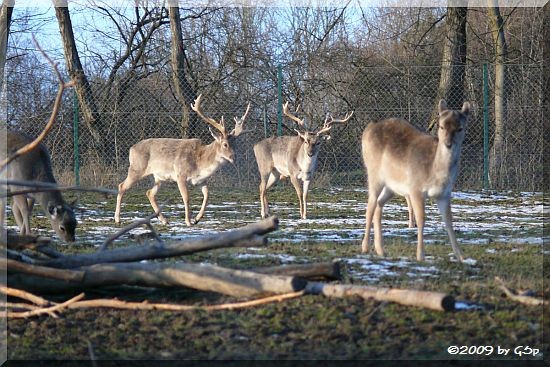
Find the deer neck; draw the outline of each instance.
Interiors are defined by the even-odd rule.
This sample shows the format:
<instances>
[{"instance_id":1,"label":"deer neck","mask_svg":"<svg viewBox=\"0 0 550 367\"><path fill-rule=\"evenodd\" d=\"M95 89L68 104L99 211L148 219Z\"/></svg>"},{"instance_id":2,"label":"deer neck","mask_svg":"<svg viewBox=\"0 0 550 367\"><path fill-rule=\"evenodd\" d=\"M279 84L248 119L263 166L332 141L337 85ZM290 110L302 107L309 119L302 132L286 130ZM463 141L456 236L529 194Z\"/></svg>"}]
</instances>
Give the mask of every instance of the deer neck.
<instances>
[{"instance_id":1,"label":"deer neck","mask_svg":"<svg viewBox=\"0 0 550 367\"><path fill-rule=\"evenodd\" d=\"M438 184L446 186L450 184L451 188L457 176L461 149L461 143L454 144L449 148L441 141L439 141L436 148L435 155L432 167L432 177Z\"/></svg>"},{"instance_id":2,"label":"deer neck","mask_svg":"<svg viewBox=\"0 0 550 367\"><path fill-rule=\"evenodd\" d=\"M308 156L306 148L305 143L301 143L297 156L297 162L300 169L300 174L299 172L298 178L305 180L311 180L311 176L312 176L315 169L317 158L317 152L312 156Z\"/></svg>"}]
</instances>

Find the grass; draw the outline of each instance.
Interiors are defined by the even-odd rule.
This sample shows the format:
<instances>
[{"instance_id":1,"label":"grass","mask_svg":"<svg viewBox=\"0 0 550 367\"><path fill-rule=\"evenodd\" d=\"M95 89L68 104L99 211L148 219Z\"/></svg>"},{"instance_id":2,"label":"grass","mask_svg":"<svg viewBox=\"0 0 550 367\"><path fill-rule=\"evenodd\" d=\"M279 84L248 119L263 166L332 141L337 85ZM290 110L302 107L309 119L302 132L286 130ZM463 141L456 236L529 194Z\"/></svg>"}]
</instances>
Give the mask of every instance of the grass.
<instances>
[{"instance_id":1,"label":"grass","mask_svg":"<svg viewBox=\"0 0 550 367\"><path fill-rule=\"evenodd\" d=\"M357 298L332 299L319 296L308 296L248 309L208 312L198 310L186 312L139 311L135 312L105 309L67 310L58 320L45 316L24 320L8 320L8 359L87 359L89 343L98 359L464 359L538 359L542 357L507 355L449 355L448 346L490 345L514 349L518 346L529 346L548 353L548 345L543 342L543 314L549 308L525 306L505 298L493 279L498 275L513 289L532 289L540 298L549 291L542 275L547 256L542 256L541 244L519 243L515 239L537 235L536 225L498 227L487 233L475 229L459 232L459 240L487 235L491 242L461 245L466 256L477 261L472 265L450 262L450 250L443 231L435 230L425 237L432 239L426 246L427 262L415 262L415 230L397 236L388 225L385 241L386 258L360 254L361 219L365 213L358 209L366 199L366 192L313 190L310 195L310 221L299 221L293 188L281 185L268 194L274 213L281 217L281 229L270 236L270 244L267 248L217 250L185 257L185 261L210 263L240 269L289 263L289 255L293 263L342 259L344 283L439 291L451 294L458 300L471 302L483 306L482 310L460 311L446 313ZM159 194L159 202L166 207L171 225L156 227L166 240L237 227L259 219L256 193L212 189L210 203L204 222L192 228L182 227L183 209L176 206L181 200L176 190L165 188ZM106 199L96 194L83 194L80 199L78 243L70 246L57 244L58 250L69 253L95 251L99 241L118 229L112 224L115 198ZM144 300L190 304L209 304L237 301L230 297L184 289L157 290L129 288L87 290L87 297L115 297L136 301ZM134 190L124 198L123 219L127 224L133 211L145 216L149 210L143 190ZM460 204L473 206L502 205L504 211L527 204L512 194L510 200L478 203L460 199ZM404 201L394 200L397 209L388 210L388 218L400 218L399 230L407 222ZM41 234L51 234L45 217L32 219ZM201 199L199 189L191 192L195 214ZM338 239L323 240L319 233L342 234ZM134 242L124 237L113 246L131 246ZM481 210L480 223L495 220ZM242 258L238 255L247 253L264 256ZM454 221L458 224L468 218L457 216ZM71 295L61 295L53 299L67 299ZM234 203L224 207L221 202Z\"/></svg>"}]
</instances>

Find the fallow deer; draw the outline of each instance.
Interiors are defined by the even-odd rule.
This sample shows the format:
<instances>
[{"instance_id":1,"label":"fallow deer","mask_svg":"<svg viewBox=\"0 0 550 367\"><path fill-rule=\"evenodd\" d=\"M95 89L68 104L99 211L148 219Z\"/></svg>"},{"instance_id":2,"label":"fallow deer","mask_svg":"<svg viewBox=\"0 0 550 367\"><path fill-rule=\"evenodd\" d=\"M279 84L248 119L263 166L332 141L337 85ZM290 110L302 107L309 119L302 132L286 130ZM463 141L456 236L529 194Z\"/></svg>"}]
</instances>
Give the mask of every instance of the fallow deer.
<instances>
[{"instance_id":1,"label":"fallow deer","mask_svg":"<svg viewBox=\"0 0 550 367\"><path fill-rule=\"evenodd\" d=\"M346 123L354 113L350 112L342 119L335 119L330 116L326 117L323 127L315 132L305 130L301 131L295 130L298 136L285 136L271 137L254 144L254 152L260 175L260 183L259 187L261 211L261 217L266 218L269 214L269 210L266 191L280 179L288 176L295 189L298 197L301 219L307 219L307 193L316 168L316 164L320 146L323 141L330 139L329 133L333 123ZM283 107L284 115L294 121L301 127L305 127L304 120L288 112L288 101Z\"/></svg>"},{"instance_id":2,"label":"fallow deer","mask_svg":"<svg viewBox=\"0 0 550 367\"><path fill-rule=\"evenodd\" d=\"M374 218L374 239L376 254L384 256L381 222L384 204L396 194L407 197L418 227L416 260L421 261L425 259L423 236L426 196L436 200L448 234L455 256L461 262L465 259L459 248L453 228L450 202L452 189L458 173L459 163L466 125L470 107L468 102L464 103L461 111L448 110L445 100L439 102L439 125L437 137L422 133L405 120L393 118L369 124L362 134L362 154L368 177L368 202L366 212L366 224L362 247L363 252L368 252L370 243L370 229Z\"/></svg>"},{"instance_id":3,"label":"fallow deer","mask_svg":"<svg viewBox=\"0 0 550 367\"><path fill-rule=\"evenodd\" d=\"M130 148L129 155L130 164L127 177L119 186L115 214L115 222L119 224L122 198L126 190L142 178L150 175L154 175L154 185L146 194L160 221L164 224L168 223L156 201L156 195L163 181L176 181L182 197L185 209L185 221L188 226L198 223L204 214L208 198L208 188L205 181L227 162L233 163L235 138L243 132L243 125L250 108L250 103L241 119L235 118L235 127L229 134L226 129L223 117L218 122L212 118L205 116L201 111L201 95L199 95L191 106L198 116L218 131L209 130L214 139L212 143L205 145L198 139L186 139L154 138L142 140ZM187 184L196 185L202 185L203 200L201 208L195 219L191 222L188 189Z\"/></svg>"},{"instance_id":4,"label":"fallow deer","mask_svg":"<svg viewBox=\"0 0 550 367\"><path fill-rule=\"evenodd\" d=\"M70 242L74 241L77 222L72 206L65 202L59 189L13 196L11 208L21 234L31 234L31 224L30 219L35 200L40 205L48 217L52 227L56 233L62 240ZM7 180L44 182L56 184L49 153L45 145L41 143L33 149L12 161L0 175L1 178ZM22 133L0 129L0 141L6 141L6 149L0 150L0 160L4 160L14 152L33 141L30 137ZM32 187L8 185L7 190L21 190L32 189ZM3 225L4 209L0 219ZM4 201L2 201L2 210L4 207Z\"/></svg>"}]
</instances>

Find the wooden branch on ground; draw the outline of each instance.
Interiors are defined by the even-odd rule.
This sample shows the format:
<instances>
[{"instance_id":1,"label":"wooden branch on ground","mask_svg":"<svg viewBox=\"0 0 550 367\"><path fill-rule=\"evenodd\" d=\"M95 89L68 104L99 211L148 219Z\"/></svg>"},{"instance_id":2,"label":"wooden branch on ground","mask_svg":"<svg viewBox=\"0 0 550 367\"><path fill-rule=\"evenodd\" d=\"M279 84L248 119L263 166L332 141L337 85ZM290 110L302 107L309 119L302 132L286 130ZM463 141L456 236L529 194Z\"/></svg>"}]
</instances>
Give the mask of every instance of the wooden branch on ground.
<instances>
[{"instance_id":1,"label":"wooden branch on ground","mask_svg":"<svg viewBox=\"0 0 550 367\"><path fill-rule=\"evenodd\" d=\"M71 282L81 282L86 272L77 270L68 270L27 264L22 262L10 259L4 259L4 262L0 257L0 270L12 272L18 272L51 279L56 279Z\"/></svg>"},{"instance_id":2,"label":"wooden branch on ground","mask_svg":"<svg viewBox=\"0 0 550 367\"><path fill-rule=\"evenodd\" d=\"M89 254L69 255L59 259L54 259L41 262L40 265L61 268L73 268L96 264L107 263L130 262L186 255L202 251L231 247L245 247L265 245L267 240L257 236L262 236L278 228L278 218L273 216L255 223L252 223L241 228L198 238L171 243L157 244L149 244L138 246L119 248Z\"/></svg>"},{"instance_id":3,"label":"wooden branch on ground","mask_svg":"<svg viewBox=\"0 0 550 367\"><path fill-rule=\"evenodd\" d=\"M321 294L328 297L334 297L359 296L365 299L373 299L379 301L386 301L395 302L404 305L421 307L439 311L452 311L455 307L455 301L453 297L444 293L414 290L401 289L381 288L365 286L330 284L315 282L309 282L306 287L306 293L311 294Z\"/></svg>"},{"instance_id":4,"label":"wooden branch on ground","mask_svg":"<svg viewBox=\"0 0 550 367\"><path fill-rule=\"evenodd\" d=\"M21 309L28 310L23 312L5 311L0 311L0 316L15 318L25 318L44 314L48 314L55 318L59 317L54 313L67 309L106 308L110 308L132 310L149 310L180 311L203 310L209 311L228 310L240 309L262 305L274 302L278 302L302 296L305 292L301 291L272 296L248 301L213 305L186 305L159 303L137 302L131 302L114 299L98 299L81 301L85 294L82 293L65 302L57 304L53 302L48 302L49 307L43 307L31 304L17 303L1 303L0 306L10 309Z\"/></svg>"},{"instance_id":5,"label":"wooden branch on ground","mask_svg":"<svg viewBox=\"0 0 550 367\"><path fill-rule=\"evenodd\" d=\"M51 305L49 301L26 291L10 287L0 286L0 292L8 296L11 296L29 301L39 306L46 306Z\"/></svg>"},{"instance_id":6,"label":"wooden branch on ground","mask_svg":"<svg viewBox=\"0 0 550 367\"><path fill-rule=\"evenodd\" d=\"M272 274L294 276L314 280L324 279L331 280L338 280L341 278L340 263L336 260L331 262L301 264L297 264L268 267L263 267L250 269L250 271L266 274Z\"/></svg>"},{"instance_id":7,"label":"wooden branch on ground","mask_svg":"<svg viewBox=\"0 0 550 367\"><path fill-rule=\"evenodd\" d=\"M261 274L249 271L230 269L212 265L179 263L122 263L100 264L78 268L85 273L81 281L75 282L70 282L44 278L28 274L8 273L8 284L14 287L35 292L65 292L103 286L122 285L133 285L149 287L184 287L213 292L239 297L248 297L263 294L279 294L300 291L304 289L307 282L303 279L289 276Z\"/></svg>"},{"instance_id":8,"label":"wooden branch on ground","mask_svg":"<svg viewBox=\"0 0 550 367\"><path fill-rule=\"evenodd\" d=\"M21 235L9 230L8 231L2 230L0 234L0 246L3 247L16 250L34 249L38 246L46 245L51 243L51 238L42 236L34 235Z\"/></svg>"},{"instance_id":9,"label":"wooden branch on ground","mask_svg":"<svg viewBox=\"0 0 550 367\"><path fill-rule=\"evenodd\" d=\"M527 305L536 306L545 304L545 300L525 295L520 295L506 286L503 280L499 277L495 277L495 281L498 283L499 287L509 298L513 300Z\"/></svg>"},{"instance_id":10,"label":"wooden branch on ground","mask_svg":"<svg viewBox=\"0 0 550 367\"><path fill-rule=\"evenodd\" d=\"M0 317L17 318L27 318L33 316L44 314L49 314L54 313L63 309L69 306L69 305L78 301L84 297L84 292L78 295L65 302L58 304L45 308L41 308L33 310L20 312L6 311L0 311Z\"/></svg>"},{"instance_id":11,"label":"wooden branch on ground","mask_svg":"<svg viewBox=\"0 0 550 367\"><path fill-rule=\"evenodd\" d=\"M143 219L138 220L126 226L110 237L100 246L99 251L105 251L111 243L126 233L134 229L143 225L147 225L154 234L158 243L162 244L163 242L158 236L154 230L154 229L150 223L151 219L158 217L158 213L154 213Z\"/></svg>"},{"instance_id":12,"label":"wooden branch on ground","mask_svg":"<svg viewBox=\"0 0 550 367\"><path fill-rule=\"evenodd\" d=\"M67 307L73 309L88 308L96 308L100 307L121 309L142 310L156 310L179 311L202 310L210 311L239 309L257 306L275 302L281 302L288 299L296 298L301 296L305 293L302 291L271 296L253 300L241 302L212 305L189 305L169 304L159 303L137 302L130 302L113 299L103 299L80 301L72 304Z\"/></svg>"}]
</instances>

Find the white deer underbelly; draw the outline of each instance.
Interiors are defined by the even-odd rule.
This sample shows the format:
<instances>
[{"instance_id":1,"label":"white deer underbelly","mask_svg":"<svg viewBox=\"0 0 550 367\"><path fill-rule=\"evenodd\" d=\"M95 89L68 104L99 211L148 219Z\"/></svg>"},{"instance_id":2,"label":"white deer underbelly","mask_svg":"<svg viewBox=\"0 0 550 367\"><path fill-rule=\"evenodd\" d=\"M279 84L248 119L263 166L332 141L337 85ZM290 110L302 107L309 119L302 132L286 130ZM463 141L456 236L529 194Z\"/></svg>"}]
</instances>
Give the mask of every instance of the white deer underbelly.
<instances>
[{"instance_id":1,"label":"white deer underbelly","mask_svg":"<svg viewBox=\"0 0 550 367\"><path fill-rule=\"evenodd\" d=\"M191 183L193 185L199 185L203 183L207 179L215 173L219 166L220 165L215 165L217 166L211 166L203 168L187 179L187 182Z\"/></svg>"}]
</instances>

